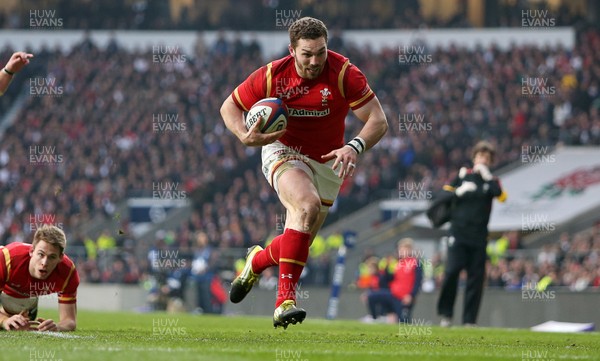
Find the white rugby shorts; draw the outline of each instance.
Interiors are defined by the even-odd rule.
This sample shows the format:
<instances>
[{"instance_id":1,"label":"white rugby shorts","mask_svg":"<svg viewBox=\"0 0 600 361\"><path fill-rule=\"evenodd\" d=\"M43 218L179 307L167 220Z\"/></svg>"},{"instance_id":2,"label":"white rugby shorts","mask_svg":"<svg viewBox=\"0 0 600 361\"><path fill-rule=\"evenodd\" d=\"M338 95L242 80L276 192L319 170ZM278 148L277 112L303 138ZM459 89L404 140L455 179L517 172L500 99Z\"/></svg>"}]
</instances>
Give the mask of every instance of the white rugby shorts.
<instances>
[{"instance_id":1,"label":"white rugby shorts","mask_svg":"<svg viewBox=\"0 0 600 361\"><path fill-rule=\"evenodd\" d=\"M277 183L280 176L289 169L297 168L302 170L310 177L318 192L321 202L321 209L326 210L332 206L338 194L343 181L331 168L335 160L335 158L325 163L320 163L283 144L279 140L262 147L262 170L263 174L273 189L278 193L278 187Z\"/></svg>"},{"instance_id":2,"label":"white rugby shorts","mask_svg":"<svg viewBox=\"0 0 600 361\"><path fill-rule=\"evenodd\" d=\"M0 311L8 315L13 315L18 314L24 311L36 311L38 304L38 297L15 298L4 293L0 293Z\"/></svg>"}]
</instances>

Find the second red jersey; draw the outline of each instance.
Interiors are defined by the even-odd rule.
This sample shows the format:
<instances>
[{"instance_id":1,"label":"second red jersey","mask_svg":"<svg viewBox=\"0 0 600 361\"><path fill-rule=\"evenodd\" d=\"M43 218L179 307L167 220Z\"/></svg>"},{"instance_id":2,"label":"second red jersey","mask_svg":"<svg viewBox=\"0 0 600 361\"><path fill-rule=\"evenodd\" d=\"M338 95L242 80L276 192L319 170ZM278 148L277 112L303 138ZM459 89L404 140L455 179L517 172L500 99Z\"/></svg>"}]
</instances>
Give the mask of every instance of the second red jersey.
<instances>
[{"instance_id":1,"label":"second red jersey","mask_svg":"<svg viewBox=\"0 0 600 361\"><path fill-rule=\"evenodd\" d=\"M232 97L237 106L247 112L252 105L263 98L274 97L282 99L286 104L290 112L286 132L279 140L284 144L318 162L323 162L321 156L343 146L344 140L345 119L350 109L356 110L363 106L375 96L362 72L346 58L328 49L327 61L319 77L315 79L304 79L297 74L294 58L290 55L270 63L254 72L234 90Z\"/></svg>"},{"instance_id":2,"label":"second red jersey","mask_svg":"<svg viewBox=\"0 0 600 361\"><path fill-rule=\"evenodd\" d=\"M30 275L29 268L29 264L31 257L29 253L32 249L32 245L14 242L4 247L0 246L0 291L12 297L21 298L39 297L40 296L54 293L58 293L58 302L67 304L76 303L76 295L79 282L79 277L75 266L69 257L64 255L62 260L56 267L46 280L42 280L34 278Z\"/></svg>"}]
</instances>

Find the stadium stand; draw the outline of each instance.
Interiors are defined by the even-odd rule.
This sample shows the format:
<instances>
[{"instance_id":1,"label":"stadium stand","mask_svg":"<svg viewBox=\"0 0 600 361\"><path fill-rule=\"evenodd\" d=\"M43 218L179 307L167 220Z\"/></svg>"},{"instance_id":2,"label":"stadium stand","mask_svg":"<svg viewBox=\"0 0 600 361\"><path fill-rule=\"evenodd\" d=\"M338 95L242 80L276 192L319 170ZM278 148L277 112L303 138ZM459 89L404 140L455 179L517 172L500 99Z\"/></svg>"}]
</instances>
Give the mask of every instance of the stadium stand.
<instances>
[{"instance_id":1,"label":"stadium stand","mask_svg":"<svg viewBox=\"0 0 600 361\"><path fill-rule=\"evenodd\" d=\"M343 5L335 1L314 1L292 0L286 1L284 5L277 1L243 2L232 0L223 0L216 3L197 1L190 2L166 1L141 1L110 3L89 3L77 0L51 0L45 5L55 9L63 19L63 29L88 29L215 30L224 28L235 30L272 30L272 21L264 19L263 14L281 9L296 16L299 8L303 14L329 19L330 28L351 29L412 29L423 27L463 28L472 26L469 21L465 3L461 1L448 2L452 10L449 15L442 16L428 5L416 0L389 1L376 0L366 3L360 0L345 1ZM531 10L531 5L526 2L508 1L498 1L487 4L488 14L481 25L487 27L521 26L521 15L523 10ZM573 25L584 21L585 9L577 4L536 2L534 7L538 10L548 10L550 15L556 20L556 26ZM0 12L0 28L27 28L29 24L28 4L19 2L13 7L8 7L5 12Z\"/></svg>"},{"instance_id":2,"label":"stadium stand","mask_svg":"<svg viewBox=\"0 0 600 361\"><path fill-rule=\"evenodd\" d=\"M149 194L153 182L180 182L197 205L191 217L182 222L169 248L187 252L194 249L192 233L203 229L214 249L238 248L265 241L283 220L283 211L259 171L257 151L244 148L222 125L218 111L221 102L247 74L265 61L257 55L256 44L225 40L199 48L187 61L173 64L153 64L150 50L125 51L116 43L103 50L87 40L65 53L48 48L36 55L36 67L29 67L28 77L53 77L66 96L30 96L0 145L0 182L2 209L0 213L0 243L21 242L29 238L36 215L45 215L66 229L78 229L99 210L106 219L116 218L115 205L132 195ZM522 46L504 52L493 47L470 50L454 47L449 50L428 49L435 63L398 66L397 49L385 49L380 53L334 38L332 48L348 55L367 75L378 94L392 126L381 144L361 158L361 166L352 180L345 183L329 222L397 191L398 182L422 182L428 190L439 189L451 173L469 160L468 150L463 145L485 137L498 146L498 168L519 159L521 145L600 145L600 99L598 90L600 53L600 33L594 29L579 31L577 45L573 51ZM75 233L73 243L83 251L78 263L83 279L89 282L137 282L152 272L149 262L140 257L138 248L151 248L149 240L135 240L127 235L127 219L121 219L118 226L126 230L124 235L111 230L116 242L115 250L93 250L100 242ZM491 268L503 286L517 274L521 280L532 269L540 279L555 270L561 285L580 289L586 277L597 287L597 262L591 257L574 256L587 248L598 252L597 229L593 236L567 235L573 246L555 263L508 258ZM521 76L543 74L560 90L557 95L540 100L519 96ZM188 129L180 134L153 131L154 114L180 114ZM406 132L399 127L398 115L419 113L432 124L433 132ZM56 146L50 155L62 156L63 160L54 164L32 164L29 156L34 146ZM347 134L357 134L357 121L348 121ZM24 90L14 86L6 99L14 99ZM552 259L551 249L542 253ZM13 50L5 48L3 58ZM236 63L237 71L228 71ZM215 72L226 76L214 77Z\"/></svg>"},{"instance_id":3,"label":"stadium stand","mask_svg":"<svg viewBox=\"0 0 600 361\"><path fill-rule=\"evenodd\" d=\"M600 290L600 222L595 226L573 234L562 232L556 241L544 244L541 248L523 248L520 244L519 233L515 231L507 232L497 239L490 241L488 248L487 277L486 286L511 291L520 291L524 289L534 289L541 291L548 289L564 288L576 292L593 289ZM431 263L423 262L427 266L425 270L424 291L431 292L440 287L443 275L444 263L440 253L436 253L431 259ZM369 288L374 286L365 281L371 273L367 272L367 267L369 263L379 260L378 272L383 272L388 265L385 261L390 256L386 254L375 255L370 249L362 257L364 261L358 269L364 272L357 272L357 278L354 285L359 288ZM501 243L505 244L500 252L495 251L496 246ZM466 279L463 274L460 280L460 286L464 286ZM376 281L374 287L379 287Z\"/></svg>"}]
</instances>

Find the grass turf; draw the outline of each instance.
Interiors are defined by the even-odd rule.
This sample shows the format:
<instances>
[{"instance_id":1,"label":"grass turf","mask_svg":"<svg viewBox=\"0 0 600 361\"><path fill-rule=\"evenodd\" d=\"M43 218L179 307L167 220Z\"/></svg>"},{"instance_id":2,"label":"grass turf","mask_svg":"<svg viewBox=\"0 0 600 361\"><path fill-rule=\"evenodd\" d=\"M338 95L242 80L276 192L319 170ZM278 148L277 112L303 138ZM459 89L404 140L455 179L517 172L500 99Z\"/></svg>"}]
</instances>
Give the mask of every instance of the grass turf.
<instances>
[{"instance_id":1,"label":"grass turf","mask_svg":"<svg viewBox=\"0 0 600 361\"><path fill-rule=\"evenodd\" d=\"M226 317L183 314L149 313L145 314L79 311L78 316L78 330L72 333L0 332L0 360L54 361L85 360L212 360L308 361L327 360L359 361L374 360L515 360L523 361L600 360L600 337L599 333L574 334L536 333L528 331L485 328L457 328L445 329L433 326L401 326L377 324L363 324L356 321L331 321L308 318L300 325L290 325L287 330L273 328L271 318L238 316ZM40 312L46 317L56 317L56 312Z\"/></svg>"}]
</instances>

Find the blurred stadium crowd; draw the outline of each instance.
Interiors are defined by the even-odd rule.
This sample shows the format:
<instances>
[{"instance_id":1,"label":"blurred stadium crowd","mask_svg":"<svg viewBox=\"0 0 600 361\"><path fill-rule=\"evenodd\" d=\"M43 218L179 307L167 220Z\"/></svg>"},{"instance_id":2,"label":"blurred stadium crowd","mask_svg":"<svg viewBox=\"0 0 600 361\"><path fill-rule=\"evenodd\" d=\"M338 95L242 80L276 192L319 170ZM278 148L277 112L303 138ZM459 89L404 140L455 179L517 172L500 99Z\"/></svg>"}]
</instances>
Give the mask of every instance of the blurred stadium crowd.
<instances>
[{"instance_id":1,"label":"blurred stadium crowd","mask_svg":"<svg viewBox=\"0 0 600 361\"><path fill-rule=\"evenodd\" d=\"M78 229L93 216L114 219L116 225L94 241L80 233L72 233L70 246L78 247L77 262L83 280L91 282L143 282L158 271L153 268L151 252L158 250L178 250L180 258L189 260L185 267L174 268L192 272L194 259L203 258L204 266L196 266L196 277L216 267L219 250L262 243L283 229L284 211L260 172L258 149L245 148L223 125L218 111L223 100L250 72L267 61L261 57L259 44L222 37L211 45L198 40L194 54L185 54L184 61L155 63L150 48L132 52L122 49L115 39L107 48L99 48L87 38L66 53L54 48L35 53L35 61L18 76L22 79L53 78L61 94L54 96L32 94L30 81L15 82L0 101L0 110L4 114L21 93L27 95L14 124L6 130L0 146L0 244L28 241L37 222L51 222L70 230ZM599 145L600 141L600 33L596 28L578 31L576 48L572 50L524 46L502 51L493 47L470 50L461 48L427 49L432 62L415 64L398 63L398 48L387 48L378 53L363 45L359 46L334 35L330 40L330 48L349 57L368 77L388 116L390 131L377 147L363 155L354 177L345 182L330 217L333 221L377 199L395 197L399 182L423 183L426 190L436 190L471 158L465 146L485 137L497 146L497 168L518 160L523 145ZM559 283L570 286L586 274L597 287L599 240L598 229L590 239L567 234L557 250L553 244L541 254L554 253L554 261L542 263L535 259L505 258L490 268L490 281L507 287L533 270L540 278L554 272ZM128 236L128 220L115 212L116 204L130 196L151 194L154 183L178 182L197 206L190 218L182 221L177 232L158 236L152 241L135 240ZM525 76L544 76L557 91L550 97L532 97L521 94L521 79ZM157 115L173 114L186 126L184 131L156 131L153 125ZM408 131L400 125L404 115L421 114L430 127L430 131ZM31 152L56 156L53 162L32 162ZM359 122L350 115L347 124L347 135L357 135ZM4 62L15 49L3 48L0 55ZM588 257L569 256L584 249L591 250ZM199 255L208 245L215 255ZM201 248L197 238L206 238ZM140 247L148 257L140 258ZM327 257L329 249L318 255Z\"/></svg>"},{"instance_id":2,"label":"blurred stadium crowd","mask_svg":"<svg viewBox=\"0 0 600 361\"><path fill-rule=\"evenodd\" d=\"M256 1L222 0L217 2L197 0L187 1L157 0L139 0L112 2L100 2L76 0L47 0L44 7L56 9L56 13L63 19L63 29L129 29L152 30L273 30L273 18L264 15L282 8L287 12L301 11L312 16L326 19L330 29L412 29L422 27L470 27L466 1L457 1L452 3L453 13L448 16L424 15L423 4L418 0L348 0L343 2L328 0L323 1L309 0L270 0ZM571 6L565 1L555 8L542 1L529 2L525 1L487 1L488 14L481 25L487 27L510 26L521 26L522 11L530 10L532 6L539 10L548 10L550 15L556 20L556 26L565 26L584 22L585 8ZM18 3L10 12L0 13L0 28L16 29L29 27L29 9L37 7L27 1Z\"/></svg>"},{"instance_id":3,"label":"blurred stadium crowd","mask_svg":"<svg viewBox=\"0 0 600 361\"><path fill-rule=\"evenodd\" d=\"M543 291L560 287L576 292L591 289L600 290L600 222L595 227L575 234L562 233L556 242L546 244L540 249L524 249L521 244L519 233L515 231L507 232L497 239L489 242L487 249L488 259L486 266L486 287L502 288L508 291L534 290ZM367 250L357 273L357 277L353 286L367 291L380 289L380 279L387 273L393 274L397 261L392 251L384 255L377 255L371 250ZM443 280L444 266L442 254L437 252L432 259L421 262L424 274L422 288L423 292L430 292L440 287ZM466 273L462 272L460 281L463 286L466 281ZM420 257L418 248L414 255Z\"/></svg>"}]
</instances>

